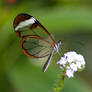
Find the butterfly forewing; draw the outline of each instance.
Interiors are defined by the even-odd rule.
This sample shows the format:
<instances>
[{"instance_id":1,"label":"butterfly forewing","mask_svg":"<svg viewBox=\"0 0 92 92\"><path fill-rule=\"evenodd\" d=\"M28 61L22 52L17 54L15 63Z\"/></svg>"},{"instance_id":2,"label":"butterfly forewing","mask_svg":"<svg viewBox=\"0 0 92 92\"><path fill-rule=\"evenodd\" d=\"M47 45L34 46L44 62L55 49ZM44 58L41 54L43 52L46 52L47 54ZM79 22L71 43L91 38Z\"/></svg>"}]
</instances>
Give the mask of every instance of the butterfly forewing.
<instances>
[{"instance_id":1,"label":"butterfly forewing","mask_svg":"<svg viewBox=\"0 0 92 92\"><path fill-rule=\"evenodd\" d=\"M19 37L23 37L31 35L34 35L39 36L44 39L49 41L51 44L52 42L54 47L54 40L53 39L47 30L35 19L31 16L27 14L20 14L15 18L14 23L14 27L15 31Z\"/></svg>"},{"instance_id":2,"label":"butterfly forewing","mask_svg":"<svg viewBox=\"0 0 92 92\"><path fill-rule=\"evenodd\" d=\"M25 36L21 42L21 46L23 50L23 51L26 55L31 57L32 59L32 57L35 58L40 58L45 57L49 55L50 55L50 53L52 49L52 45L47 41L42 39L41 37L37 36L27 36L26 38Z\"/></svg>"}]
</instances>

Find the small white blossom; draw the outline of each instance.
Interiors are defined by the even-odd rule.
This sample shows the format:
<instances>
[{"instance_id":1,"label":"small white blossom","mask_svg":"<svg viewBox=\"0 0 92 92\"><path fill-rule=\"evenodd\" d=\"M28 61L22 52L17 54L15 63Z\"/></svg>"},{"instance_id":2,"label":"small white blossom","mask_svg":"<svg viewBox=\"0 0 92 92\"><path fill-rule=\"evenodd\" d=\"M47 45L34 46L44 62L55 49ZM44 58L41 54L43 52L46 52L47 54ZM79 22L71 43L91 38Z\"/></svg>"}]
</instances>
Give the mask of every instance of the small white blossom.
<instances>
[{"instance_id":1,"label":"small white blossom","mask_svg":"<svg viewBox=\"0 0 92 92\"><path fill-rule=\"evenodd\" d=\"M64 57L61 57L60 61L56 63L59 64L63 65L64 64L65 65L67 61Z\"/></svg>"},{"instance_id":2,"label":"small white blossom","mask_svg":"<svg viewBox=\"0 0 92 92\"><path fill-rule=\"evenodd\" d=\"M75 60L76 60L77 56L75 55L78 53L74 52L68 52L64 54L64 57L68 60L66 61L70 63Z\"/></svg>"},{"instance_id":3,"label":"small white blossom","mask_svg":"<svg viewBox=\"0 0 92 92\"><path fill-rule=\"evenodd\" d=\"M77 71L77 65L73 63L70 65L70 67L73 71Z\"/></svg>"},{"instance_id":4,"label":"small white blossom","mask_svg":"<svg viewBox=\"0 0 92 92\"><path fill-rule=\"evenodd\" d=\"M73 72L70 68L69 70L66 70L66 74L69 78L74 77L74 70Z\"/></svg>"},{"instance_id":5,"label":"small white blossom","mask_svg":"<svg viewBox=\"0 0 92 92\"><path fill-rule=\"evenodd\" d=\"M68 52L64 54L64 57L60 57L62 58L56 63L60 65L60 70L61 68L64 72L65 71L67 77L71 78L74 77L74 73L80 69L81 71L83 67L81 66L85 66L85 61L82 55L81 54L77 54L77 53L73 51L74 52L70 51L72 52Z\"/></svg>"},{"instance_id":6,"label":"small white blossom","mask_svg":"<svg viewBox=\"0 0 92 92\"><path fill-rule=\"evenodd\" d=\"M79 54L78 57L78 62L79 60L81 64L85 65L85 61L82 55Z\"/></svg>"},{"instance_id":7,"label":"small white blossom","mask_svg":"<svg viewBox=\"0 0 92 92\"><path fill-rule=\"evenodd\" d=\"M81 64L79 61L77 62L76 63L77 68L81 69Z\"/></svg>"},{"instance_id":8,"label":"small white blossom","mask_svg":"<svg viewBox=\"0 0 92 92\"><path fill-rule=\"evenodd\" d=\"M71 69L70 66L67 66L66 68L67 70Z\"/></svg>"}]
</instances>

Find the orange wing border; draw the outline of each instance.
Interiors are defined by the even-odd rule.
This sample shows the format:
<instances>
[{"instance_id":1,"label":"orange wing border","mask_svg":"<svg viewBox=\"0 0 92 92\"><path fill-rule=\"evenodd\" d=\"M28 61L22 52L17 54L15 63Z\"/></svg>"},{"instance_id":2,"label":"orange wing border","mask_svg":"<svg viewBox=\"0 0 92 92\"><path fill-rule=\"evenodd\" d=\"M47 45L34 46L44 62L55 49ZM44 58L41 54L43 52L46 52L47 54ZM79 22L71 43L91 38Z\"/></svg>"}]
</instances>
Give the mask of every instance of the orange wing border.
<instances>
[{"instance_id":1,"label":"orange wing border","mask_svg":"<svg viewBox=\"0 0 92 92\"><path fill-rule=\"evenodd\" d=\"M29 35L31 36L27 36L23 37L21 43L20 41L20 46L22 49L25 55L26 55L31 58L39 58L41 57L34 56L28 53L25 49L24 47L23 49L23 45L24 41L28 38L34 38L40 40L42 40L49 44L51 44L51 45L53 49L55 44L52 40L52 43L51 43L48 41L44 39L39 36L33 35Z\"/></svg>"}]
</instances>

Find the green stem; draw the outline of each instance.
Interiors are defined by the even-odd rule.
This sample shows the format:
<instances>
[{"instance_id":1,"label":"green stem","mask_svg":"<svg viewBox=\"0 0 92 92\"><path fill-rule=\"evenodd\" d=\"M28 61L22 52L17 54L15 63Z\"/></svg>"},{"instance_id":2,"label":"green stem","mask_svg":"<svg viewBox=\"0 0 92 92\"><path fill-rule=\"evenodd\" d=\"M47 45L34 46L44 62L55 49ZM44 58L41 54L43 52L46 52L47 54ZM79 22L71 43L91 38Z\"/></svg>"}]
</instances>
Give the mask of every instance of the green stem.
<instances>
[{"instance_id":1,"label":"green stem","mask_svg":"<svg viewBox=\"0 0 92 92\"><path fill-rule=\"evenodd\" d=\"M65 77L65 73L63 72L64 73L60 74L59 82L57 84L55 89L54 87L54 92L60 92L62 88L64 79Z\"/></svg>"}]
</instances>

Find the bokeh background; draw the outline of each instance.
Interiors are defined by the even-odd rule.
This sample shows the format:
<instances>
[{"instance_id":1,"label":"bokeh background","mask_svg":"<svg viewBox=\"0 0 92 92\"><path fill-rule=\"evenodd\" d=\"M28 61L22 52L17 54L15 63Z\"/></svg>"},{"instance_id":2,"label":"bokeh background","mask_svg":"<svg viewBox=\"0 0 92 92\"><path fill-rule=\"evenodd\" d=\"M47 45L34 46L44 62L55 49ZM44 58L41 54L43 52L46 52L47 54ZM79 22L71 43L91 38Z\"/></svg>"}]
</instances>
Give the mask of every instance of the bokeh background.
<instances>
[{"instance_id":1,"label":"bokeh background","mask_svg":"<svg viewBox=\"0 0 92 92\"><path fill-rule=\"evenodd\" d=\"M0 0L0 92L50 92L54 88L59 76L61 72L56 64L56 58L53 57L51 65L45 73L42 72L42 68L43 64L39 62L41 61L39 60L35 60L35 61L24 55L21 49L19 44L20 40L16 35L13 28L13 21L15 16L20 13L27 13L33 16L40 21L40 23L44 25L52 35L56 41L61 40L63 44L61 48L63 53L70 50L75 51L84 55L86 62L86 67L84 71L76 74L74 79L66 79L64 82L64 86L62 92L92 92L92 1L90 0Z\"/></svg>"}]
</instances>

